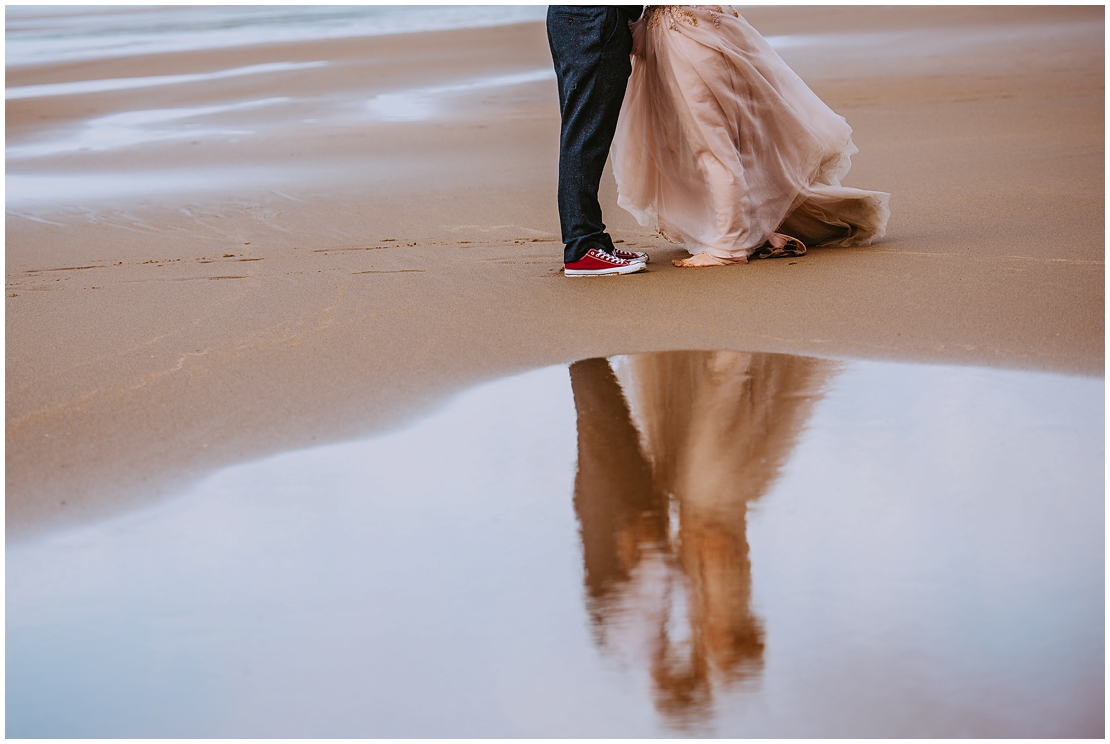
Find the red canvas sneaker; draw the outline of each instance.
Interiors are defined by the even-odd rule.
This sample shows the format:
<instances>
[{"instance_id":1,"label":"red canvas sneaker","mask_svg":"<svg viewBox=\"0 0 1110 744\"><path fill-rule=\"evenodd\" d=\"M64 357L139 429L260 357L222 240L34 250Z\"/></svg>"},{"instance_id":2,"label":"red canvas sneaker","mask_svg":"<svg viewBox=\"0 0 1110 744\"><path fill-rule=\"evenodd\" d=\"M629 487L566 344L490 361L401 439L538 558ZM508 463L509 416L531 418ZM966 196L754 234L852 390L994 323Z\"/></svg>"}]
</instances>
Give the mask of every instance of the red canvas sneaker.
<instances>
[{"instance_id":1,"label":"red canvas sneaker","mask_svg":"<svg viewBox=\"0 0 1110 744\"><path fill-rule=\"evenodd\" d=\"M646 264L640 261L630 261L607 253L597 248L591 248L580 260L564 264L564 272L566 276L593 276L627 274L641 271L646 268Z\"/></svg>"},{"instance_id":2,"label":"red canvas sneaker","mask_svg":"<svg viewBox=\"0 0 1110 744\"><path fill-rule=\"evenodd\" d=\"M646 252L634 251L628 251L618 248L614 248L613 255L624 260L633 261L640 261L646 264L650 262L650 258Z\"/></svg>"}]
</instances>

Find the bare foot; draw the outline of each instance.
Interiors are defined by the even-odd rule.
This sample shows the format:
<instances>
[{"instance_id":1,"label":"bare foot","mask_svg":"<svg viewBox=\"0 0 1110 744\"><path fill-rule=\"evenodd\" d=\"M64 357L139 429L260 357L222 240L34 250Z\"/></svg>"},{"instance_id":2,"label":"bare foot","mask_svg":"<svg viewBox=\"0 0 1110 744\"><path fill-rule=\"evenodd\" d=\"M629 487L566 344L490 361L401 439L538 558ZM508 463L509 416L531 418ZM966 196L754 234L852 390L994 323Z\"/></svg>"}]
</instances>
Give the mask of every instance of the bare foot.
<instances>
[{"instance_id":1,"label":"bare foot","mask_svg":"<svg viewBox=\"0 0 1110 744\"><path fill-rule=\"evenodd\" d=\"M702 267L728 265L728 262L715 257L706 252L702 252L685 259L672 259L673 266L684 268L693 267Z\"/></svg>"}]
</instances>

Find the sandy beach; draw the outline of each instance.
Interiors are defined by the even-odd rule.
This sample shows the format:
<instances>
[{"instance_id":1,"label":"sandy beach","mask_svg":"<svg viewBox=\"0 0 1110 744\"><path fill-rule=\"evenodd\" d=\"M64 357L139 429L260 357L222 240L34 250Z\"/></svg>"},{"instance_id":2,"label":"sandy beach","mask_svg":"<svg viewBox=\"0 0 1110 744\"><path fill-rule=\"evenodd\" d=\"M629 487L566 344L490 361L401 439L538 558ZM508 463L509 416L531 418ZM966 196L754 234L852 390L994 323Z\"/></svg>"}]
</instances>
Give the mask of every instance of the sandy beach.
<instances>
[{"instance_id":1,"label":"sandy beach","mask_svg":"<svg viewBox=\"0 0 1110 744\"><path fill-rule=\"evenodd\" d=\"M821 98L851 123L859 150L845 184L892 193L890 232L873 247L811 251L806 257L703 270L677 270L669 261L686 253L653 236L619 208L611 175L602 182L603 209L614 237L651 254L650 272L629 277L574 280L563 277L555 196L559 121L557 96L543 24L267 45L7 68L7 531L9 540L149 502L227 464L396 427L475 383L553 364L623 353L688 349L788 352L826 357L972 365L1101 377L1104 373L1104 10L1100 7L764 8L744 13ZM199 76L194 82L33 96L30 87L175 74ZM219 76L259 65L286 65Z\"/></svg>"}]
</instances>

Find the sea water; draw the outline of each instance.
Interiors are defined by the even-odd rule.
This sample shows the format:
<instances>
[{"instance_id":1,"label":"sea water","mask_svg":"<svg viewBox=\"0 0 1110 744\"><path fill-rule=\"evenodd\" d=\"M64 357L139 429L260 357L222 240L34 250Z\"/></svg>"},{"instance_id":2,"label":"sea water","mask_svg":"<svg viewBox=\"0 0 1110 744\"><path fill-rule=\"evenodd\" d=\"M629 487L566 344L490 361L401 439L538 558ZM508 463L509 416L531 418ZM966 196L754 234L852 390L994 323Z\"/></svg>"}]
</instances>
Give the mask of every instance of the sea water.
<instances>
[{"instance_id":1,"label":"sea water","mask_svg":"<svg viewBox=\"0 0 1110 744\"><path fill-rule=\"evenodd\" d=\"M101 109L96 115L10 132L6 145L6 208L12 210L51 211L143 198L168 201L216 196L279 183L284 187L343 176L314 162L298 170L286 162L215 168L190 161L149 166L144 163L178 144L231 144L301 131L309 135L341 128L361 131L372 125L426 121L460 108L472 115L486 93L502 89L513 91L540 83L553 86L554 72L551 66L468 76L448 73L441 83L399 89L367 80L368 89L336 93L325 85L306 98L273 93L232 100L207 92L204 83L227 80L273 85L275 79L328 66L328 60L277 61L198 71L190 67L174 73L86 79L79 67L70 68L72 79L6 87L7 101L32 101L136 91L137 97L124 98L119 110ZM368 36L543 21L544 6L407 6L77 7L16 6L6 9L7 68L190 50L210 50L270 43ZM192 97L189 104L155 109L142 105L144 90L171 87L182 89Z\"/></svg>"},{"instance_id":2,"label":"sea water","mask_svg":"<svg viewBox=\"0 0 1110 744\"><path fill-rule=\"evenodd\" d=\"M318 40L489 26L543 20L547 6L407 6L259 6L6 6L6 64L8 68L145 54L215 49L260 44Z\"/></svg>"}]
</instances>

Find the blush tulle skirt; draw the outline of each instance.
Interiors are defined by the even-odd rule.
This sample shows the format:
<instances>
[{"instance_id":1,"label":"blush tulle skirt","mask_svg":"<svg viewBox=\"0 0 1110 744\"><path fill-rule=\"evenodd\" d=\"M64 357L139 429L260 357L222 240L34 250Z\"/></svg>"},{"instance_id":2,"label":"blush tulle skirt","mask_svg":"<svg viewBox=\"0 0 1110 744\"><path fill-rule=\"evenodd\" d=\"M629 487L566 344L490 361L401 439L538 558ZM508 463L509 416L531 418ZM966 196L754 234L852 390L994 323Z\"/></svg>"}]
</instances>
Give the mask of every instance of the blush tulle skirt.
<instances>
[{"instance_id":1,"label":"blush tulle skirt","mask_svg":"<svg viewBox=\"0 0 1110 744\"><path fill-rule=\"evenodd\" d=\"M889 214L889 194L840 186L855 149L848 123L824 104L780 58L761 35L730 8L699 6L651 6L633 27L633 65L611 155L618 188L618 204L636 217L640 224L660 231L670 241L682 244L692 253L706 253L718 263L742 263L775 232L785 233L809 245L841 246L868 244L884 235Z\"/></svg>"}]
</instances>

